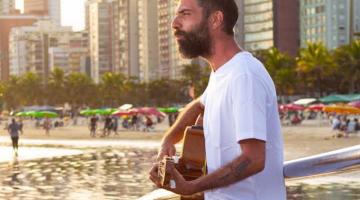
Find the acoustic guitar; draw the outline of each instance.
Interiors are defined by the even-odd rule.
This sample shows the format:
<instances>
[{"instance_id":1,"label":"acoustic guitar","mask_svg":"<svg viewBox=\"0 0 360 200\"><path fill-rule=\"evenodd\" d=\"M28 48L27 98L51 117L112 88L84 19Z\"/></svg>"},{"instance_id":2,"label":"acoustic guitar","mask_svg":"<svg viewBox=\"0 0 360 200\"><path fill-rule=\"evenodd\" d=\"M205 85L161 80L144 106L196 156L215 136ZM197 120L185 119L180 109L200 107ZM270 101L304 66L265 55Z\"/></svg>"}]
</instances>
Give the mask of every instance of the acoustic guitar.
<instances>
[{"instance_id":1,"label":"acoustic guitar","mask_svg":"<svg viewBox=\"0 0 360 200\"><path fill-rule=\"evenodd\" d=\"M170 167L175 167L183 176L185 180L189 181L194 180L206 174L206 166L205 141L204 137L203 128L201 125L194 125L186 128L184 133L182 150L179 158L175 157L165 157L159 164L159 168L158 172L161 179L161 184L164 186L176 187L175 183L171 181L171 176L169 172ZM189 196L181 196L181 199L194 200L200 200L204 199L203 193L193 195ZM201 116L200 115L196 123L197 124L202 124Z\"/></svg>"}]
</instances>

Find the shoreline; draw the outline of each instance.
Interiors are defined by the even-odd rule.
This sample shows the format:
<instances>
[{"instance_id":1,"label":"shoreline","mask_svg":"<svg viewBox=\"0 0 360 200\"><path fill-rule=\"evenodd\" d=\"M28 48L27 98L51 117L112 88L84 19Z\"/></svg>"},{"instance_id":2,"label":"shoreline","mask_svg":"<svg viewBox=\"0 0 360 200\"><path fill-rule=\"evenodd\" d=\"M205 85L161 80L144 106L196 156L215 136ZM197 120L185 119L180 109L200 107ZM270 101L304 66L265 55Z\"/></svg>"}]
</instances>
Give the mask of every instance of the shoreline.
<instances>
[{"instance_id":1,"label":"shoreline","mask_svg":"<svg viewBox=\"0 0 360 200\"><path fill-rule=\"evenodd\" d=\"M24 127L24 134L20 136L19 144L25 146L59 147L72 148L83 148L116 147L145 148L158 149L161 139L168 127L168 124L164 122L155 126L155 130L147 132L119 129L118 135L111 135L108 137L99 137L91 138L86 124L74 126L66 126L50 130L50 136L46 136L44 130L40 128L34 128L28 125ZM321 124L315 120L309 120L297 126L282 126L282 132L284 144L284 160L291 160L347 147L360 144L360 132L352 135L348 138L334 138L332 137L336 132L331 131L330 125ZM11 144L8 134L3 131L0 135L0 146L9 145ZM97 134L101 134L100 130Z\"/></svg>"}]
</instances>

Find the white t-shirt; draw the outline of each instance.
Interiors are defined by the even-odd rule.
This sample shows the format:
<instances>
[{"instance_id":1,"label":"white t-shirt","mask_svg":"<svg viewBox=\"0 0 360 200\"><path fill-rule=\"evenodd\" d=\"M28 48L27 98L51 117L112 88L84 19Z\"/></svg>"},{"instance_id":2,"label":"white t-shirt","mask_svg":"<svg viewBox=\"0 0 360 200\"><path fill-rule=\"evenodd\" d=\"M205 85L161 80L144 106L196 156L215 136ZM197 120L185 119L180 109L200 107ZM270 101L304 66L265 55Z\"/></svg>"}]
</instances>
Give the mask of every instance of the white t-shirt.
<instances>
[{"instance_id":1,"label":"white t-shirt","mask_svg":"<svg viewBox=\"0 0 360 200\"><path fill-rule=\"evenodd\" d=\"M286 200L286 192L283 174L283 145L277 102L276 92L273 81L262 64L248 52L240 52L210 75L210 79L207 87L201 98L201 103L205 105L204 122L204 129L208 172L210 173L232 161L242 154L239 141L252 138L266 141L266 156L265 169L261 172L229 186L206 191L205 196L206 200Z\"/></svg>"}]
</instances>

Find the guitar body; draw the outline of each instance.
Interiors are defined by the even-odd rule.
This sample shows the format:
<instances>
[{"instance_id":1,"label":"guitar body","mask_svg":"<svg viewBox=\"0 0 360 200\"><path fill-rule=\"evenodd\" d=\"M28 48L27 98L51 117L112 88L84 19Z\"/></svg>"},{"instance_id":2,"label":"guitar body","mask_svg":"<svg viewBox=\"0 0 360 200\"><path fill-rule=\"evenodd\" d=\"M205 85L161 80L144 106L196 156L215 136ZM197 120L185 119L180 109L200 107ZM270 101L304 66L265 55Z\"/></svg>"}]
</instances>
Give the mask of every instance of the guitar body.
<instances>
[{"instance_id":1,"label":"guitar body","mask_svg":"<svg viewBox=\"0 0 360 200\"><path fill-rule=\"evenodd\" d=\"M195 124L197 125L190 126L185 129L183 140L183 145L180 156L178 162L174 158L166 157L160 162L159 167L159 175L161 178L161 184L169 186L170 184L171 177L168 172L169 167L175 166L178 171L182 174L186 181L190 181L194 180L206 174L206 163L205 142L202 124L202 116L199 116ZM177 199L192 200L204 200L203 192L189 196L182 196Z\"/></svg>"}]
</instances>

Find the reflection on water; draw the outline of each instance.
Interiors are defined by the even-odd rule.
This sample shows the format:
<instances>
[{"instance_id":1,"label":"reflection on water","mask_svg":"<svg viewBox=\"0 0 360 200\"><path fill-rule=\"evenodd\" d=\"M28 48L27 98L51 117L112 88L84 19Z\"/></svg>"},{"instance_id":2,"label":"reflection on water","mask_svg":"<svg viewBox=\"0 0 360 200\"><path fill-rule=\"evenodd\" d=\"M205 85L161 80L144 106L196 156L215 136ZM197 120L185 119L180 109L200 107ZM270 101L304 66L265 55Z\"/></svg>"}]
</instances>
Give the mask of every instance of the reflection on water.
<instances>
[{"instance_id":1,"label":"reflection on water","mask_svg":"<svg viewBox=\"0 0 360 200\"><path fill-rule=\"evenodd\" d=\"M336 184L336 183L320 185L307 185L307 184L295 186L291 186L287 187L288 195L288 200L360 200L360 186L359 182L350 182L347 184Z\"/></svg>"},{"instance_id":2,"label":"reflection on water","mask_svg":"<svg viewBox=\"0 0 360 200\"><path fill-rule=\"evenodd\" d=\"M310 178L294 180L288 180L287 183L288 199L293 200L352 200L360 200L360 165L347 170L324 176L315 176Z\"/></svg>"},{"instance_id":3,"label":"reflection on water","mask_svg":"<svg viewBox=\"0 0 360 200\"><path fill-rule=\"evenodd\" d=\"M16 162L12 164L0 164L0 199L98 199L124 199L128 200L135 199L153 190L154 187L147 178L148 176L147 172L151 165L153 155L155 155L155 151L151 150L109 149L101 149L80 155L68 156L58 158L41 159L36 161ZM315 184L304 181L287 183L288 197L289 200L322 200L356 200L360 199L360 181L353 182L345 181L338 183L325 180L324 183ZM354 173L358 174L358 170Z\"/></svg>"},{"instance_id":4,"label":"reflection on water","mask_svg":"<svg viewBox=\"0 0 360 200\"><path fill-rule=\"evenodd\" d=\"M35 161L30 161L9 165L4 163L0 167L0 199L99 199L125 199L123 200L135 199L154 189L152 184L147 179L147 171L150 167L151 159L155 152L150 150L142 150L140 151L123 149L121 150L101 150L91 153L87 153L82 155L68 156L60 158L46 159Z\"/></svg>"}]
</instances>

